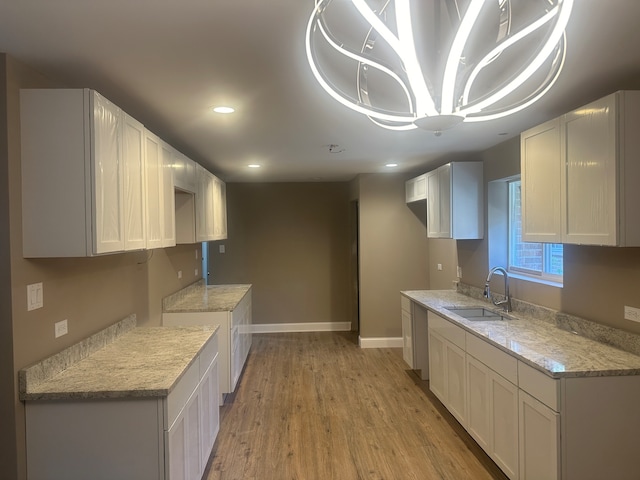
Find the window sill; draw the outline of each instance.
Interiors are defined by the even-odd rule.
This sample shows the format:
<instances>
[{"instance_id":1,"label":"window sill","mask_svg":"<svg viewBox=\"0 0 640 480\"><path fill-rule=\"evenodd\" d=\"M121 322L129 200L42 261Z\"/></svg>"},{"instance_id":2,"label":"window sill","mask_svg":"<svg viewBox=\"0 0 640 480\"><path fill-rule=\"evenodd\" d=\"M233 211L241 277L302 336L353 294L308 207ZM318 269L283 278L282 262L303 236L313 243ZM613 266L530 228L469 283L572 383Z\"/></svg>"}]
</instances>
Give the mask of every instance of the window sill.
<instances>
[{"instance_id":1,"label":"window sill","mask_svg":"<svg viewBox=\"0 0 640 480\"><path fill-rule=\"evenodd\" d=\"M541 284L557 288L563 288L563 283L542 278L523 274L516 272L509 271L508 274L510 278L515 278L519 280L535 283Z\"/></svg>"}]
</instances>

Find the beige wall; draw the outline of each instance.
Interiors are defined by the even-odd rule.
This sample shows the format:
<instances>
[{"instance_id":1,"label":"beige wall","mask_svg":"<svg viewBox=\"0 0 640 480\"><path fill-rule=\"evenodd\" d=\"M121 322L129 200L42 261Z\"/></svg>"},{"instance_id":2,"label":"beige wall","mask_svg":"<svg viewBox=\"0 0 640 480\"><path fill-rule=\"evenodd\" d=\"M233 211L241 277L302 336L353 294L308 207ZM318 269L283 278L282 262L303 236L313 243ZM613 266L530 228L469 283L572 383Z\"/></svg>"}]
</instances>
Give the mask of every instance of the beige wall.
<instances>
[{"instance_id":1,"label":"beige wall","mask_svg":"<svg viewBox=\"0 0 640 480\"><path fill-rule=\"evenodd\" d=\"M235 183L227 184L228 240L210 243L209 252L210 282L215 284L252 283L253 323L261 324L327 322L350 322L349 274L349 183L339 183ZM226 253L219 253L219 244L224 244Z\"/></svg>"},{"instance_id":2,"label":"beige wall","mask_svg":"<svg viewBox=\"0 0 640 480\"><path fill-rule=\"evenodd\" d=\"M409 177L405 175L391 174L364 174L357 178L359 191L360 285L360 338L397 338L402 336L399 292L403 290L416 290L430 288L427 269L428 255L425 221L405 204L405 182Z\"/></svg>"},{"instance_id":3,"label":"beige wall","mask_svg":"<svg viewBox=\"0 0 640 480\"><path fill-rule=\"evenodd\" d=\"M1 276L3 314L0 318L0 350L3 357L0 369L0 402L2 406L0 424L0 470L3 478L25 478L25 453L24 408L17 398L17 370L57 352L132 313L137 314L139 325L159 325L161 298L194 281L193 270L199 267L199 260L195 260L194 250L201 250L199 245L180 246L170 249L112 255L94 258L64 259L23 259L22 252L19 93L20 88L49 87L54 84L9 56L0 55L0 63L6 68L7 88L1 91L6 93L6 108L0 109L0 179L4 186L0 200L0 219L3 233L0 237L1 259L4 266ZM42 281L44 292L44 308L29 312L26 308L26 285ZM67 318L69 325L69 334L58 339L54 339L54 323ZM176 272L178 268L191 273L178 282ZM8 239L11 248L4 248ZM9 203L7 212L7 190Z\"/></svg>"},{"instance_id":4,"label":"beige wall","mask_svg":"<svg viewBox=\"0 0 640 480\"><path fill-rule=\"evenodd\" d=\"M514 279L511 284L513 297L559 310L607 325L638 333L640 333L640 325L623 319L623 310L625 305L640 307L640 248L619 248L564 245L564 287L558 288ZM483 153L485 182L506 177L520 173L520 153L519 138L514 138ZM463 269L463 282L479 287L483 287L488 269L487 239L480 241L458 241L458 250L459 262Z\"/></svg>"}]
</instances>

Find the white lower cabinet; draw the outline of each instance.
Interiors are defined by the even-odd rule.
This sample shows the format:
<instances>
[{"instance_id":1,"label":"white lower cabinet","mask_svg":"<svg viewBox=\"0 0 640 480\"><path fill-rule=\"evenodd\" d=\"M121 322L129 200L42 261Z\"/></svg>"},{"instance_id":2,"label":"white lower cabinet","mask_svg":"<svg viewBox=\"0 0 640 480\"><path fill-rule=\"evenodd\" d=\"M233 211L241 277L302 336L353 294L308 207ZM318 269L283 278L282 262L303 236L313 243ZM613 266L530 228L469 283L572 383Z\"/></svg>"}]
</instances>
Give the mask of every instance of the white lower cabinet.
<instances>
[{"instance_id":1,"label":"white lower cabinet","mask_svg":"<svg viewBox=\"0 0 640 480\"><path fill-rule=\"evenodd\" d=\"M220 354L219 367L219 378L220 394L232 393L235 389L248 355L252 341L251 327L252 323L252 314L251 291L250 288L237 305L228 311L192 312L163 313L162 320L164 326L218 325L219 349Z\"/></svg>"},{"instance_id":2,"label":"white lower cabinet","mask_svg":"<svg viewBox=\"0 0 640 480\"><path fill-rule=\"evenodd\" d=\"M428 318L429 324L428 336L429 350L429 369L430 389L435 394L462 425L466 427L466 376L464 342L464 331L458 327L436 315L429 312Z\"/></svg>"},{"instance_id":3,"label":"white lower cabinet","mask_svg":"<svg viewBox=\"0 0 640 480\"><path fill-rule=\"evenodd\" d=\"M48 480L52 479L81 480L201 480L219 430L218 375L218 337L216 333L201 350L166 397L128 397L84 400L26 401L27 468L29 480Z\"/></svg>"},{"instance_id":4,"label":"white lower cabinet","mask_svg":"<svg viewBox=\"0 0 640 480\"><path fill-rule=\"evenodd\" d=\"M559 414L520 389L519 396L519 426L520 430L519 438L520 474L521 480L554 480L559 478L559 445L560 429Z\"/></svg>"},{"instance_id":5,"label":"white lower cabinet","mask_svg":"<svg viewBox=\"0 0 640 480\"><path fill-rule=\"evenodd\" d=\"M511 479L517 479L519 474L518 463L518 387L510 382L470 355L466 355L468 408L467 431L504 472Z\"/></svg>"}]
</instances>

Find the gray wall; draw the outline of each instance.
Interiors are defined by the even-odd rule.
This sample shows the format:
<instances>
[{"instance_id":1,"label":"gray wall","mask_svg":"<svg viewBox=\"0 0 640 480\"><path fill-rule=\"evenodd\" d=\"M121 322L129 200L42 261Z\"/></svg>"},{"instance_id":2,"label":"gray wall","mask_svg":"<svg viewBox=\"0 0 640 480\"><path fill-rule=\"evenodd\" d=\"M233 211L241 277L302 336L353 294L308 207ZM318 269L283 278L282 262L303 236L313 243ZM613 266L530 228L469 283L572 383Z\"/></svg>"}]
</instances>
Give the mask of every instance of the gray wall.
<instances>
[{"instance_id":1,"label":"gray wall","mask_svg":"<svg viewBox=\"0 0 640 480\"><path fill-rule=\"evenodd\" d=\"M357 178L359 196L360 280L360 338L396 338L402 336L400 312L400 290L417 290L429 288L427 265L428 259L425 221L405 204L405 182L408 176L396 174L364 174Z\"/></svg>"},{"instance_id":2,"label":"gray wall","mask_svg":"<svg viewBox=\"0 0 640 480\"><path fill-rule=\"evenodd\" d=\"M227 183L228 239L210 243L209 250L210 281L215 284L252 283L253 323L260 324L329 322L347 322L351 320L350 295L349 184L345 182L331 183ZM225 253L218 252L221 244L225 245Z\"/></svg>"}]
</instances>

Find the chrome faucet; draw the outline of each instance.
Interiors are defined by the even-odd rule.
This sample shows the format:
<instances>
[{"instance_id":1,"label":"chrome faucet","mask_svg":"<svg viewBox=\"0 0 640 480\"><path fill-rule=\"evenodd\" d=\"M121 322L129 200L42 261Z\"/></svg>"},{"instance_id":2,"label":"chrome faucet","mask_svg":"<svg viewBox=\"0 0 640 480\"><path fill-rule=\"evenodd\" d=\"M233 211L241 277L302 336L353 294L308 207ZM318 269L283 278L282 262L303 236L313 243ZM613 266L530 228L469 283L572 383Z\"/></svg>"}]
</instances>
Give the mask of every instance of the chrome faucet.
<instances>
[{"instance_id":1,"label":"chrome faucet","mask_svg":"<svg viewBox=\"0 0 640 480\"><path fill-rule=\"evenodd\" d=\"M484 291L484 297L490 299L495 306L502 306L505 312L512 312L511 300L509 290L509 279L507 271L502 267L495 267L490 270L486 280ZM491 279L493 274L497 271L503 274L504 280L504 285L505 299L501 301L497 301L491 297L490 287L489 287Z\"/></svg>"}]
</instances>

